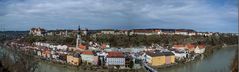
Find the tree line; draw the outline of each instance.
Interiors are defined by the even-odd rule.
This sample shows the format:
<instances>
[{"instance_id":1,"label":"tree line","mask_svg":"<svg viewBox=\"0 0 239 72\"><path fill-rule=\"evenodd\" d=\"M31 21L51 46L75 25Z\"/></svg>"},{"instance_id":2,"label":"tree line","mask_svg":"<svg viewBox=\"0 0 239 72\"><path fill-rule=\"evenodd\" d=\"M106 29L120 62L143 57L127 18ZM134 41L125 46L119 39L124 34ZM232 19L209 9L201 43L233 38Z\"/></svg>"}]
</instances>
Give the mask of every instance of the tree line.
<instances>
[{"instance_id":1,"label":"tree line","mask_svg":"<svg viewBox=\"0 0 239 72\"><path fill-rule=\"evenodd\" d=\"M118 35L106 34L102 34L100 35L94 35L86 36L82 36L82 40L86 41L84 42L94 41L100 43L107 43L114 47L127 47L144 46L148 46L154 43L164 46L168 46L175 44L180 44L193 43L200 44L198 43L203 43L209 45L216 45L229 44L227 45L237 44L238 42L238 36L230 35L221 35L203 36L194 36L176 35ZM76 43L76 36L65 37L61 36L34 36L28 35L23 39L25 43L26 42L32 43L33 42L47 42L61 44L73 45L73 47Z\"/></svg>"}]
</instances>

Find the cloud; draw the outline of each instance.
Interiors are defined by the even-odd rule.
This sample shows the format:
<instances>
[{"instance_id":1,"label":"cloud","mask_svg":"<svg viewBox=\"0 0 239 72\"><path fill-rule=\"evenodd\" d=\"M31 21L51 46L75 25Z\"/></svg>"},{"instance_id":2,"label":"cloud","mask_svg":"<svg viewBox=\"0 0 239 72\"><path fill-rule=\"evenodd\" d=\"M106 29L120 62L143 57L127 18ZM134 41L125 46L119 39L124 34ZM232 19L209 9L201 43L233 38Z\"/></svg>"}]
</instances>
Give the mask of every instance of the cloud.
<instances>
[{"instance_id":1,"label":"cloud","mask_svg":"<svg viewBox=\"0 0 239 72\"><path fill-rule=\"evenodd\" d=\"M228 32L233 32L237 31L237 28L233 28L237 25L237 4L235 4L236 0L230 1L225 2L227 3L219 3L213 4L206 0L10 0L6 1L2 0L0 2L1 7L0 14L0 21L4 24L7 29L12 30L16 29L19 30L25 30L28 28L36 26L41 26L52 29L54 28L61 27L58 25L63 25L68 28L73 26L68 24L78 25L76 24L84 24L84 26L92 29L99 28L141 28L148 27L171 28L186 28L195 29L201 31L207 30L210 31L223 31L220 29L226 29L225 25L229 25L226 27L233 27ZM217 4L221 4L218 6L212 6Z\"/></svg>"}]
</instances>

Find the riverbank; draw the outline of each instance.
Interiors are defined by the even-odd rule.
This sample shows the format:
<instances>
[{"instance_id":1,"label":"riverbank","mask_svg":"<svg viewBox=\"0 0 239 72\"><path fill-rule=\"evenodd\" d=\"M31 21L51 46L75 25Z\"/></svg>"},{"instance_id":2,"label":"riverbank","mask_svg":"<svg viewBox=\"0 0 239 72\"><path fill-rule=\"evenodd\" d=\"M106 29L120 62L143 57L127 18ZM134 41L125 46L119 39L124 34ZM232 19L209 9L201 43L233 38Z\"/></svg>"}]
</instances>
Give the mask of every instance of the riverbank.
<instances>
[{"instance_id":1,"label":"riverbank","mask_svg":"<svg viewBox=\"0 0 239 72\"><path fill-rule=\"evenodd\" d=\"M237 52L235 55L235 57L232 62L231 67L231 72L238 72L238 48L236 52Z\"/></svg>"},{"instance_id":2,"label":"riverbank","mask_svg":"<svg viewBox=\"0 0 239 72\"><path fill-rule=\"evenodd\" d=\"M9 71L10 72L33 72L36 68L37 64L37 60L34 57L30 55L26 55L25 53L20 52L15 49L11 49L6 47L7 46L0 46L0 60L2 64L2 68L3 67Z\"/></svg>"},{"instance_id":3,"label":"riverbank","mask_svg":"<svg viewBox=\"0 0 239 72\"><path fill-rule=\"evenodd\" d=\"M207 45L206 50L203 54L199 54L201 55L197 57L193 60L186 62L179 62L175 64L160 66L155 66L152 68L157 69L160 71L161 69L174 68L184 66L186 64L195 63L203 59L210 58L214 52L216 52L221 49L224 48L234 48L238 46L239 45L229 45L225 46L219 45L215 45L217 46L208 46Z\"/></svg>"},{"instance_id":4,"label":"riverbank","mask_svg":"<svg viewBox=\"0 0 239 72\"><path fill-rule=\"evenodd\" d=\"M224 46L222 45L210 46L206 47L206 52L205 50L204 56L207 57L211 56L211 54L218 50L222 48L229 48L238 47L237 43L236 45L228 45Z\"/></svg>"},{"instance_id":5,"label":"riverbank","mask_svg":"<svg viewBox=\"0 0 239 72\"><path fill-rule=\"evenodd\" d=\"M51 68L58 68L56 69L61 68L66 69L62 71L55 71L58 72L65 72L68 71L66 72L70 71L68 72L74 71L72 72L79 71L94 72L108 72L108 69L98 68L97 67L97 66L84 65L76 66L71 65L67 64L62 64L60 63L47 61L41 60L39 63L39 67L46 69L45 71L49 69L50 68L45 67L46 65ZM38 72L43 72L41 71L40 71ZM53 67L50 67L51 66Z\"/></svg>"},{"instance_id":6,"label":"riverbank","mask_svg":"<svg viewBox=\"0 0 239 72\"><path fill-rule=\"evenodd\" d=\"M73 66L65 64L61 64L53 63L47 61L43 61L39 62L39 69L45 69L40 71L38 70L34 72L113 72L117 71L124 72L144 72L144 70L140 69L136 70L124 69L101 69L103 68L97 69L93 69L94 66L88 66L90 65L86 66L88 65L84 66Z\"/></svg>"},{"instance_id":7,"label":"riverbank","mask_svg":"<svg viewBox=\"0 0 239 72\"><path fill-rule=\"evenodd\" d=\"M180 64L167 68L162 69L158 69L158 71L163 72L219 72L217 71L222 72L230 72L231 70L231 68L230 68L232 60L234 59L237 47L232 45L233 46L222 47L218 49L215 50L211 55L200 60L194 61L189 62L184 64Z\"/></svg>"}]
</instances>

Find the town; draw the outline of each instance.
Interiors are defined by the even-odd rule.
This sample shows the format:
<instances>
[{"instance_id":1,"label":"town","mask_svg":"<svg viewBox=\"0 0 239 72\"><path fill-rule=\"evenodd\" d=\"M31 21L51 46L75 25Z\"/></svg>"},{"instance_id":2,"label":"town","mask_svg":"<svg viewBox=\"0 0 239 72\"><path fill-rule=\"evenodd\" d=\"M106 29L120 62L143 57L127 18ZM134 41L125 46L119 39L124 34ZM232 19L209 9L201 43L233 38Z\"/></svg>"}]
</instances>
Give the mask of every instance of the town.
<instances>
[{"instance_id":1,"label":"town","mask_svg":"<svg viewBox=\"0 0 239 72\"><path fill-rule=\"evenodd\" d=\"M81 29L79 25L78 30L50 30L48 31L42 28L31 28L28 35L33 36L37 36L41 37L48 36L59 36L68 37L72 35L76 39L75 45L53 43L45 41L37 42L32 42L31 44L27 44L18 40L10 42L8 45L13 48L17 48L23 51L31 54L42 60L51 62L55 63L66 64L73 66L82 66L89 65L99 67L105 67L108 69L142 69L146 71L153 72L157 72L156 68L163 68L173 66L182 63L184 63L203 58L204 57L203 53L205 52L206 48L206 44L202 42L196 43L190 42L192 43L175 43L170 46L166 45L162 46L158 44L154 43L148 46L128 47L115 47L108 43L102 43L95 41L83 40L83 36L88 37L86 36L92 35L92 36L105 34L103 35L147 35L173 35L196 36L205 36L220 35L220 33L206 32L197 32L193 30L187 29L144 29L122 30L110 30L112 29L95 30ZM230 35L236 35L235 33Z\"/></svg>"},{"instance_id":2,"label":"town","mask_svg":"<svg viewBox=\"0 0 239 72\"><path fill-rule=\"evenodd\" d=\"M238 0L0 0L1 9L0 12L0 72L238 72L238 41L239 36L238 29Z\"/></svg>"}]
</instances>

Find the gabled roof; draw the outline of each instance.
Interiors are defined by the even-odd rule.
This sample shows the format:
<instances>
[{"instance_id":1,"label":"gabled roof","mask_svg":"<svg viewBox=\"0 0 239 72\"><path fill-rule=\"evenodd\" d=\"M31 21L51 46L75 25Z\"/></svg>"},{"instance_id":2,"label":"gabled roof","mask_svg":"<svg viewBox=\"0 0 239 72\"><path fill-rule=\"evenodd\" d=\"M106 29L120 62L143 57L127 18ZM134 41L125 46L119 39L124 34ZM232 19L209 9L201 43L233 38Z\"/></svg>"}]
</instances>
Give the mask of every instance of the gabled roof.
<instances>
[{"instance_id":1,"label":"gabled roof","mask_svg":"<svg viewBox=\"0 0 239 72\"><path fill-rule=\"evenodd\" d=\"M171 52L170 52L164 52L162 53L166 56L171 56L175 54Z\"/></svg>"},{"instance_id":2,"label":"gabled roof","mask_svg":"<svg viewBox=\"0 0 239 72\"><path fill-rule=\"evenodd\" d=\"M186 46L182 45L176 44L178 45L173 45L173 47L177 48L184 47Z\"/></svg>"},{"instance_id":3,"label":"gabled roof","mask_svg":"<svg viewBox=\"0 0 239 72\"><path fill-rule=\"evenodd\" d=\"M109 52L108 51L108 56L107 57L113 58L111 57L115 58L114 57L118 58L119 56L119 58L124 57L124 54L122 52L113 51Z\"/></svg>"},{"instance_id":4,"label":"gabled roof","mask_svg":"<svg viewBox=\"0 0 239 72\"><path fill-rule=\"evenodd\" d=\"M153 57L158 56L163 56L165 55L161 52L146 52L146 54Z\"/></svg>"},{"instance_id":5,"label":"gabled roof","mask_svg":"<svg viewBox=\"0 0 239 72\"><path fill-rule=\"evenodd\" d=\"M95 54L91 51L84 51L80 54L90 55L94 55Z\"/></svg>"},{"instance_id":6,"label":"gabled roof","mask_svg":"<svg viewBox=\"0 0 239 72\"><path fill-rule=\"evenodd\" d=\"M186 45L188 49L192 49L196 47L196 46L192 44L188 44Z\"/></svg>"},{"instance_id":7,"label":"gabled roof","mask_svg":"<svg viewBox=\"0 0 239 72\"><path fill-rule=\"evenodd\" d=\"M86 49L86 46L81 44L79 46L80 49Z\"/></svg>"}]
</instances>

